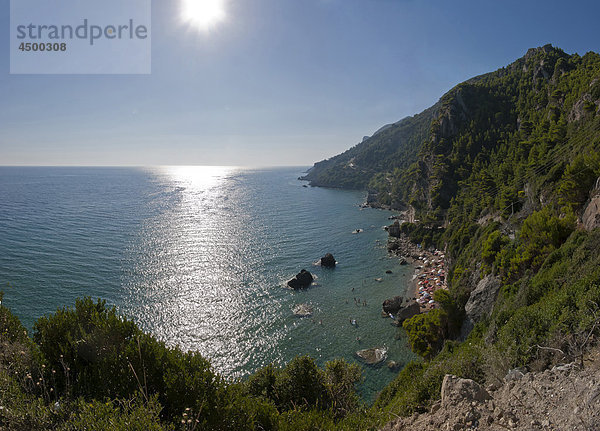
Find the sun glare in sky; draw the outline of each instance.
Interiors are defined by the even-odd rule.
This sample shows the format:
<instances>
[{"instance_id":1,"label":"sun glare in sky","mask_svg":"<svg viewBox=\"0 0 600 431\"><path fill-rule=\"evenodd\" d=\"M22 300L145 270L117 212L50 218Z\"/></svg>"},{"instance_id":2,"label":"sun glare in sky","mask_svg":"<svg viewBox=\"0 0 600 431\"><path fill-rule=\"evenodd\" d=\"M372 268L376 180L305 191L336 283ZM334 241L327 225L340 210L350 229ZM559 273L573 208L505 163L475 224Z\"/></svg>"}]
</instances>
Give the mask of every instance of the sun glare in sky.
<instances>
[{"instance_id":1,"label":"sun glare in sky","mask_svg":"<svg viewBox=\"0 0 600 431\"><path fill-rule=\"evenodd\" d=\"M225 8L225 0L182 0L182 20L197 29L206 32L225 19L226 15Z\"/></svg>"}]
</instances>

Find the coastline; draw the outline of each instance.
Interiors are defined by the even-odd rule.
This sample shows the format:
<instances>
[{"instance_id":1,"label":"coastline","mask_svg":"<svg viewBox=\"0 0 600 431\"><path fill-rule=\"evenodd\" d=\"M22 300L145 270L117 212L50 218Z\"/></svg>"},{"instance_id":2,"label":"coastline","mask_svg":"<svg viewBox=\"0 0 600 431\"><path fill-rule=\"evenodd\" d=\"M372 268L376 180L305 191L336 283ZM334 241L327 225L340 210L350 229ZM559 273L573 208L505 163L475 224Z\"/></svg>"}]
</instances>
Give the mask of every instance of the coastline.
<instances>
[{"instance_id":1,"label":"coastline","mask_svg":"<svg viewBox=\"0 0 600 431\"><path fill-rule=\"evenodd\" d=\"M404 300L408 303L415 301L420 304L421 312L427 312L432 309L437 308L438 304L433 300L433 293L439 289L447 289L445 254L441 251L433 248L425 249L419 245L412 243L406 235L398 232L398 236L390 235L388 239L388 251L412 266L414 270L410 283L404 295Z\"/></svg>"},{"instance_id":2,"label":"coastline","mask_svg":"<svg viewBox=\"0 0 600 431\"><path fill-rule=\"evenodd\" d=\"M408 305L416 301L420 306L420 313L426 313L440 305L432 299L434 292L439 289L448 289L448 284L446 278L448 266L444 252L432 247L425 249L419 244L413 243L406 234L401 232L400 225L406 222L414 222L414 209L401 210L388 205L380 204L377 200L377 195L367 191L367 198L360 208L371 208L392 211L399 211L399 214L387 217L394 222L385 228L388 233L387 245L388 253L397 256L401 261L413 267L413 274L403 297L403 302Z\"/></svg>"}]
</instances>

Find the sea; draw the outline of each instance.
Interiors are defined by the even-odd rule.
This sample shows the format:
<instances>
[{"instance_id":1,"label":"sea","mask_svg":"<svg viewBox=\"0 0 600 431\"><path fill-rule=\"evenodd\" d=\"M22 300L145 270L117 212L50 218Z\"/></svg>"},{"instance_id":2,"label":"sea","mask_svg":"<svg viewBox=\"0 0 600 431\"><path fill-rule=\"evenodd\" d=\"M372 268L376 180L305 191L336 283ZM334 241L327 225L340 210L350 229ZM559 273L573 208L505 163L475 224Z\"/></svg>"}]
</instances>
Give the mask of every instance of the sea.
<instances>
[{"instance_id":1,"label":"sea","mask_svg":"<svg viewBox=\"0 0 600 431\"><path fill-rule=\"evenodd\" d=\"M400 367L413 359L405 334L380 314L384 299L405 294L413 269L399 264L398 260L387 255L386 244L389 211L360 207L366 198L363 192L310 187L298 178L307 168L295 167L261 169L207 166L168 166L143 168L73 167L0 167L0 290L4 291L3 305L9 307L31 331L37 318L74 304L76 297L102 298L124 316L169 345L200 352L220 374L232 380L241 379L269 363L283 365L298 355L311 355L319 365L339 357L362 366L364 380L358 389L368 403L399 371L389 369L386 362L393 361ZM377 367L363 364L356 356L356 350L385 346L389 358ZM311 288L293 291L285 283L303 268L317 277ZM315 264L328 251L339 263L333 270ZM311 317L297 317L292 311L298 304L307 304L314 310Z\"/></svg>"}]
</instances>

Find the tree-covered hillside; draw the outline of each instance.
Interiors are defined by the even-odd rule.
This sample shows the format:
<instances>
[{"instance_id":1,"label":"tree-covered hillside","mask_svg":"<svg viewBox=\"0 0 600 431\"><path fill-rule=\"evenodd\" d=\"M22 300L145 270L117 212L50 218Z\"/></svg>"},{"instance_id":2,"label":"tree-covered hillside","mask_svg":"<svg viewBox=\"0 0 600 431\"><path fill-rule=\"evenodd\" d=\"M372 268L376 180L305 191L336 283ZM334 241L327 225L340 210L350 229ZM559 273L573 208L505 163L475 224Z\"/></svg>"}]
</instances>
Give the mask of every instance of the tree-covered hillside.
<instances>
[{"instance_id":1,"label":"tree-covered hillside","mask_svg":"<svg viewBox=\"0 0 600 431\"><path fill-rule=\"evenodd\" d=\"M381 203L399 207L410 204L416 208L418 217L443 222L452 202L470 192L461 185L469 184L468 189L480 192L473 213L481 212L486 208L505 213L525 204L526 197L539 194L549 178L554 184L574 157L595 149L593 139L598 133L598 111L600 107L600 57L595 53L568 55L561 50L548 45L541 48L530 49L525 56L506 67L459 84L442 97L438 103L422 113L410 118L339 155L316 164L304 178L319 186L361 188L377 191ZM572 196L564 195L564 199L580 199L573 190Z\"/></svg>"},{"instance_id":2,"label":"tree-covered hillside","mask_svg":"<svg viewBox=\"0 0 600 431\"><path fill-rule=\"evenodd\" d=\"M558 49L547 46L529 50L526 56L505 68L458 85L442 98L440 114L432 123L432 137L421 146L418 162L402 173L399 180L405 184L398 190L399 198L413 204L421 213L442 222L448 210L462 206L473 206L472 213L476 216L485 209L506 215L528 204L535 207L537 197L553 195L553 199L575 208L583 203L591 184L581 184L583 191L567 190L568 177L574 170L575 164L583 163L592 170L597 169L597 161L587 159L596 155L598 150L600 97L600 55L593 53L570 56Z\"/></svg>"},{"instance_id":3,"label":"tree-covered hillside","mask_svg":"<svg viewBox=\"0 0 600 431\"><path fill-rule=\"evenodd\" d=\"M548 45L528 50L525 56L506 67L459 84L440 99L426 135L404 135L417 159L408 166L400 167L407 159L385 160L392 168L371 172L366 188L376 192L379 203L398 208L410 207L414 222L402 224L399 231L424 247L434 246L445 251L449 266L449 290L434 292L439 308L403 322L413 349L423 356L424 362L409 364L378 398L374 408L393 416L424 410L438 397L443 376L448 372L488 383L503 377L509 368L541 369L556 362L579 360L600 335L600 274L598 270L600 214L600 55L591 52L579 57ZM346 170L340 157L329 160L328 177L333 179L337 168L342 180L332 186L346 186ZM370 159L371 167L385 162ZM322 169L317 163L311 172L319 173ZM354 162L354 170L362 166Z\"/></svg>"},{"instance_id":4,"label":"tree-covered hillside","mask_svg":"<svg viewBox=\"0 0 600 431\"><path fill-rule=\"evenodd\" d=\"M341 154L326 160L316 163L303 178L315 186L343 188L363 189L367 187L372 178L382 172L391 172L404 169L416 160L420 144L429 137L431 121L438 115L439 105L438 104L412 117L405 118L396 123L382 128L369 138Z\"/></svg>"}]
</instances>

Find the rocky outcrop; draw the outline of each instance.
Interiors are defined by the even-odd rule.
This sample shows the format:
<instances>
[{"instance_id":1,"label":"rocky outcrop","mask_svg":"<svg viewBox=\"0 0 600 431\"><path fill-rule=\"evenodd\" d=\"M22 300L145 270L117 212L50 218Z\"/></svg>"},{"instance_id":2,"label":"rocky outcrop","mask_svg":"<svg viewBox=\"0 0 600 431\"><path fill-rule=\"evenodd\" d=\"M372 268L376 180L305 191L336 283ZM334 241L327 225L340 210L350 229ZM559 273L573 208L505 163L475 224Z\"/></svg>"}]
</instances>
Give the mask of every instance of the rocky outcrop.
<instances>
[{"instance_id":1,"label":"rocky outcrop","mask_svg":"<svg viewBox=\"0 0 600 431\"><path fill-rule=\"evenodd\" d=\"M300 317L308 317L312 315L313 311L313 307L309 304L298 304L293 308L293 312L295 316Z\"/></svg>"},{"instance_id":2,"label":"rocky outcrop","mask_svg":"<svg viewBox=\"0 0 600 431\"><path fill-rule=\"evenodd\" d=\"M470 111L465 102L465 94L468 84L463 84L454 88L451 92L454 92L453 97L447 99L447 103L442 107L437 130L433 134L433 140L436 141L440 139L455 136L458 132L462 124L468 121Z\"/></svg>"},{"instance_id":3,"label":"rocky outcrop","mask_svg":"<svg viewBox=\"0 0 600 431\"><path fill-rule=\"evenodd\" d=\"M462 332L463 338L466 337L476 323L486 316L490 314L496 300L500 286L500 278L489 275L479 281L476 287L471 293L465 307L466 318L463 324Z\"/></svg>"},{"instance_id":4,"label":"rocky outcrop","mask_svg":"<svg viewBox=\"0 0 600 431\"><path fill-rule=\"evenodd\" d=\"M400 309L396 316L396 323L399 327L404 321L413 317L420 313L420 305L416 302L412 301L406 306Z\"/></svg>"},{"instance_id":5,"label":"rocky outcrop","mask_svg":"<svg viewBox=\"0 0 600 431\"><path fill-rule=\"evenodd\" d=\"M462 401L473 402L483 402L491 398L487 391L476 382L470 379L465 379L452 375L447 374L443 379L441 391L441 406L444 408L457 404Z\"/></svg>"},{"instance_id":6,"label":"rocky outcrop","mask_svg":"<svg viewBox=\"0 0 600 431\"><path fill-rule=\"evenodd\" d=\"M336 266L336 261L334 257L331 253L328 253L320 259L321 266L325 267L332 268Z\"/></svg>"},{"instance_id":7,"label":"rocky outcrop","mask_svg":"<svg viewBox=\"0 0 600 431\"><path fill-rule=\"evenodd\" d=\"M401 234L400 227L400 223L397 219L392 225L388 226L387 230L390 237L400 238Z\"/></svg>"},{"instance_id":8,"label":"rocky outcrop","mask_svg":"<svg viewBox=\"0 0 600 431\"><path fill-rule=\"evenodd\" d=\"M311 273L303 269L292 279L287 282L288 286L294 289L299 289L306 288L311 285L314 279Z\"/></svg>"},{"instance_id":9,"label":"rocky outcrop","mask_svg":"<svg viewBox=\"0 0 600 431\"><path fill-rule=\"evenodd\" d=\"M365 205L369 206L378 204L378 193L374 191L368 191L367 194L365 202Z\"/></svg>"},{"instance_id":10,"label":"rocky outcrop","mask_svg":"<svg viewBox=\"0 0 600 431\"><path fill-rule=\"evenodd\" d=\"M582 220L583 225L586 230L591 230L595 228L600 227L600 178L597 179L596 186L592 192L592 197L590 201L587 205L583 213Z\"/></svg>"},{"instance_id":11,"label":"rocky outcrop","mask_svg":"<svg viewBox=\"0 0 600 431\"><path fill-rule=\"evenodd\" d=\"M387 315L392 314L396 314L402 307L403 297L401 296L397 296L391 299L387 299L383 302L382 306L383 312Z\"/></svg>"},{"instance_id":12,"label":"rocky outcrop","mask_svg":"<svg viewBox=\"0 0 600 431\"><path fill-rule=\"evenodd\" d=\"M569 122L575 122L593 114L598 108L597 104L592 99L591 95L589 93L585 93L579 100L575 102L572 109L569 113L567 118Z\"/></svg>"},{"instance_id":13,"label":"rocky outcrop","mask_svg":"<svg viewBox=\"0 0 600 431\"><path fill-rule=\"evenodd\" d=\"M371 365L375 365L380 363L384 361L387 357L387 350L383 347L374 347L376 348L365 349L357 351L356 354L359 358L363 360L366 364Z\"/></svg>"},{"instance_id":14,"label":"rocky outcrop","mask_svg":"<svg viewBox=\"0 0 600 431\"><path fill-rule=\"evenodd\" d=\"M486 390L474 381L448 375L444 377L441 393L441 400L433 404L429 412L396 419L383 427L383 431L405 431L472 430L487 431L512 430L535 431L540 430L578 430L583 431L600 429L600 355L597 350L585 360L585 367L572 363L543 371L524 374L518 379L505 380L496 385L489 385Z\"/></svg>"},{"instance_id":15,"label":"rocky outcrop","mask_svg":"<svg viewBox=\"0 0 600 431\"><path fill-rule=\"evenodd\" d=\"M582 222L586 230L591 230L600 227L600 196L595 196L590 202L587 206L582 217Z\"/></svg>"},{"instance_id":16,"label":"rocky outcrop","mask_svg":"<svg viewBox=\"0 0 600 431\"><path fill-rule=\"evenodd\" d=\"M406 257L412 257L417 258L422 252L416 244L412 243L408 237L404 234L400 233L398 237L392 236L389 231L389 227L387 227L389 236L387 244L387 248L389 252L399 256Z\"/></svg>"}]
</instances>

